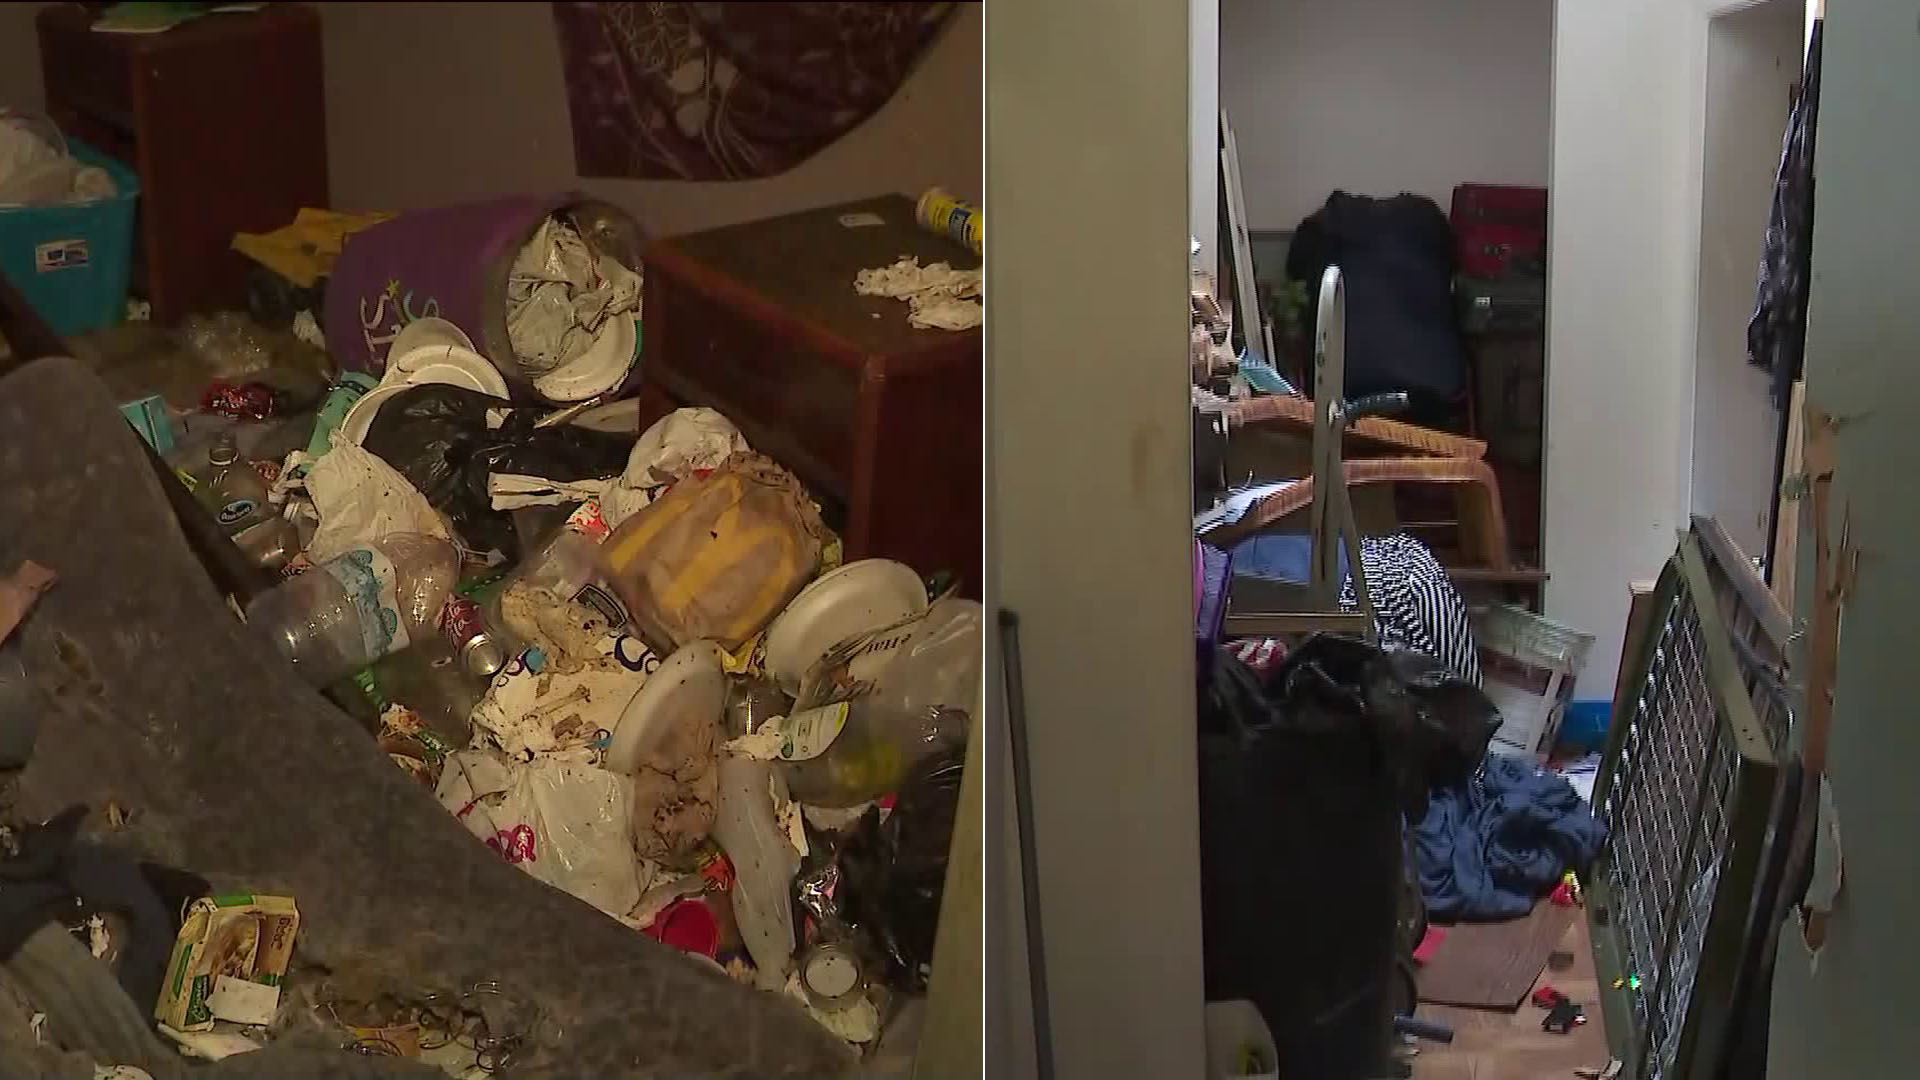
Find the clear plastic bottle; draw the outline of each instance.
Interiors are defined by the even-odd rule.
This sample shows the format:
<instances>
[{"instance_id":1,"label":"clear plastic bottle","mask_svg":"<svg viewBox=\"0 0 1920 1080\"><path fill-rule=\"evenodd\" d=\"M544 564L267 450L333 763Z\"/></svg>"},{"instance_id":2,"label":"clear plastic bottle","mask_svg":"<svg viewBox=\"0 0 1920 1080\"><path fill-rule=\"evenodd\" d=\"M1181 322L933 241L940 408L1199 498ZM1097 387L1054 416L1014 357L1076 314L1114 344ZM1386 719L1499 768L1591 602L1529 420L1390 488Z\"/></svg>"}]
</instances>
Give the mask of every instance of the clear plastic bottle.
<instances>
[{"instance_id":1,"label":"clear plastic bottle","mask_svg":"<svg viewBox=\"0 0 1920 1080\"><path fill-rule=\"evenodd\" d=\"M468 670L449 642L436 635L378 661L367 673L381 700L406 706L414 711L440 739L454 748L466 747L471 737L470 714L489 686L489 680Z\"/></svg>"},{"instance_id":2,"label":"clear plastic bottle","mask_svg":"<svg viewBox=\"0 0 1920 1080\"><path fill-rule=\"evenodd\" d=\"M197 488L202 502L213 512L218 522L229 535L234 535L263 520L270 513L267 484L250 463L241 459L234 434L223 431L209 449L203 483Z\"/></svg>"},{"instance_id":3,"label":"clear plastic bottle","mask_svg":"<svg viewBox=\"0 0 1920 1080\"><path fill-rule=\"evenodd\" d=\"M354 549L256 597L247 609L247 623L269 638L309 684L323 687L417 641L437 640L437 618L459 577L459 554L448 542L426 535L393 534L365 547Z\"/></svg>"},{"instance_id":4,"label":"clear plastic bottle","mask_svg":"<svg viewBox=\"0 0 1920 1080\"><path fill-rule=\"evenodd\" d=\"M979 603L952 597L936 602L920 619L874 643L873 649L897 640L891 656L871 678L871 685L850 700L796 712L782 723L789 735L780 751L783 771L794 798L804 804L825 807L852 807L894 791L916 763L945 746L964 744L981 688L984 614Z\"/></svg>"}]
</instances>

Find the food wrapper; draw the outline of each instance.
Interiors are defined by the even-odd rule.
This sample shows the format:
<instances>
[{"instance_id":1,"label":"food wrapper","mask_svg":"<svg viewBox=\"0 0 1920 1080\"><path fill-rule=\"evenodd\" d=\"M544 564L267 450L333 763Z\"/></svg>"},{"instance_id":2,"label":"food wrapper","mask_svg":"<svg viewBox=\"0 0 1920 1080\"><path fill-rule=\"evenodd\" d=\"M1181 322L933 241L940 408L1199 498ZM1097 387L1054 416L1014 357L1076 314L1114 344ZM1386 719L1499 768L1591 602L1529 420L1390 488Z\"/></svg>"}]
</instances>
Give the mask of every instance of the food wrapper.
<instances>
[{"instance_id":1,"label":"food wrapper","mask_svg":"<svg viewBox=\"0 0 1920 1080\"><path fill-rule=\"evenodd\" d=\"M154 1016L159 1022L182 1032L210 1031L216 1019L244 1025L271 1024L278 1005L280 988L289 966L300 917L292 897L241 894L203 898L191 904L173 950Z\"/></svg>"},{"instance_id":2,"label":"food wrapper","mask_svg":"<svg viewBox=\"0 0 1920 1080\"><path fill-rule=\"evenodd\" d=\"M752 639L818 574L829 533L799 481L768 458L745 452L729 456L714 472L680 480L617 527L600 548L607 577L629 611L634 629L663 656L694 640L713 640L725 651L750 658Z\"/></svg>"}]
</instances>

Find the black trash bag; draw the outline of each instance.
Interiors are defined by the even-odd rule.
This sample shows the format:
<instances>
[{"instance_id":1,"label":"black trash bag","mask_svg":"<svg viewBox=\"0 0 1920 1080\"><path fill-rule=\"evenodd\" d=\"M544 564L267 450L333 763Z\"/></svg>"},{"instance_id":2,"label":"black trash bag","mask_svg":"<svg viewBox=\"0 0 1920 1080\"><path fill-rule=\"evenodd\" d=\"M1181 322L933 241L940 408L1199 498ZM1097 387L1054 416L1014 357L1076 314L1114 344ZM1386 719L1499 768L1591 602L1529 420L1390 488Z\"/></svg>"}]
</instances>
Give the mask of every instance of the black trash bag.
<instances>
[{"instance_id":1,"label":"black trash bag","mask_svg":"<svg viewBox=\"0 0 1920 1080\"><path fill-rule=\"evenodd\" d=\"M508 473L568 481L614 477L624 469L634 441L632 436L601 432L572 425L537 428L533 425L548 411L538 408L512 408L500 399L461 387L430 383L396 395L380 409L362 445L394 467L442 513L468 548L478 551L496 550L513 562L520 558L521 544L508 511L494 511L487 485L490 473ZM488 427L488 412L505 408L505 421L497 428Z\"/></svg>"},{"instance_id":2,"label":"black trash bag","mask_svg":"<svg viewBox=\"0 0 1920 1080\"><path fill-rule=\"evenodd\" d=\"M899 990L914 994L925 991L932 956L953 831L959 805L965 753L963 745L935 754L917 765L897 792L895 808L882 822L877 811L869 812L843 841L838 855L841 883L840 911L845 920L869 933L888 958L889 980Z\"/></svg>"},{"instance_id":3,"label":"black trash bag","mask_svg":"<svg viewBox=\"0 0 1920 1080\"><path fill-rule=\"evenodd\" d=\"M1224 650L1217 656L1200 702L1199 761L1204 975L1207 1000L1248 999L1259 1009L1279 1045L1281 1075L1350 1080L1380 1076L1391 1046L1405 854L1403 813L1424 814L1426 785L1472 772L1491 735L1496 710L1481 691L1420 654L1385 651L1352 639L1321 635L1305 643L1265 680Z\"/></svg>"},{"instance_id":4,"label":"black trash bag","mask_svg":"<svg viewBox=\"0 0 1920 1080\"><path fill-rule=\"evenodd\" d=\"M1430 787L1467 778L1477 769L1501 721L1497 707L1481 688L1459 677L1439 659L1408 649L1382 649L1353 638L1322 634L1307 641L1275 670L1272 685L1276 705L1298 725L1339 725L1359 723L1369 732L1391 775L1404 812L1416 823L1424 816Z\"/></svg>"}]
</instances>

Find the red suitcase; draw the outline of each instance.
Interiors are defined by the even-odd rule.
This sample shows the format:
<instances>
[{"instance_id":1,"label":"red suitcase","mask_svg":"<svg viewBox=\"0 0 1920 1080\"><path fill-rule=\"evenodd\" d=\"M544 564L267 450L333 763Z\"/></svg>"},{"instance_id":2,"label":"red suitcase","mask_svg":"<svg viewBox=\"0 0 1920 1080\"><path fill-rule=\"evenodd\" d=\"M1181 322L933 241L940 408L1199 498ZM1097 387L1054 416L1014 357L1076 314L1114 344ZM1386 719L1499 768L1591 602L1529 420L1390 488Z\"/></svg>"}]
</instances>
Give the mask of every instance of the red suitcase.
<instances>
[{"instance_id":1,"label":"red suitcase","mask_svg":"<svg viewBox=\"0 0 1920 1080\"><path fill-rule=\"evenodd\" d=\"M1450 217L1455 234L1459 273L1467 277L1499 278L1518 268L1538 271L1544 260L1547 232L1547 190L1542 188L1467 183L1454 188Z\"/></svg>"}]
</instances>

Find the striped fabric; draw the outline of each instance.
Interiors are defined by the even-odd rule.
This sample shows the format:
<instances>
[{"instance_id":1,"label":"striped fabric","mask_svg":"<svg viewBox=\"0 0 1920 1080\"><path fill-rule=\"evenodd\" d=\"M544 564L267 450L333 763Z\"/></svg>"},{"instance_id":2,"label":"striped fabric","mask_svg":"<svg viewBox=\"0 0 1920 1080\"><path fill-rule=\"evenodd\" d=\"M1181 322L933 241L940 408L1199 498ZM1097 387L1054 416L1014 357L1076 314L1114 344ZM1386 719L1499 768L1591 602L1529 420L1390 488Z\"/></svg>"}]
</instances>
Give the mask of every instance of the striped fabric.
<instances>
[{"instance_id":1,"label":"striped fabric","mask_svg":"<svg viewBox=\"0 0 1920 1080\"><path fill-rule=\"evenodd\" d=\"M1480 686L1481 671L1465 604L1430 549L1409 535L1397 534L1381 537L1364 537L1361 541L1361 557L1374 607L1381 646L1411 649L1435 657L1461 678ZM1358 610L1351 577L1342 585L1341 604L1346 610Z\"/></svg>"},{"instance_id":2,"label":"striped fabric","mask_svg":"<svg viewBox=\"0 0 1920 1080\"><path fill-rule=\"evenodd\" d=\"M1410 649L1435 657L1461 678L1480 686L1482 674L1465 605L1430 549L1409 535L1399 534L1361 539L1361 558L1374 604L1377 628L1382 647ZM1265 673L1285 658L1287 649L1279 638L1257 637L1236 639L1227 644L1228 652L1258 672ZM1358 610L1350 577L1343 583L1340 601L1344 610Z\"/></svg>"}]
</instances>

